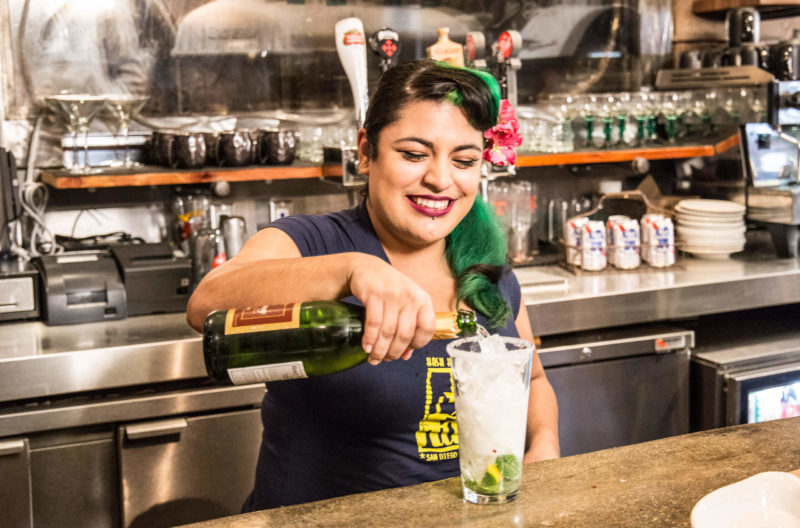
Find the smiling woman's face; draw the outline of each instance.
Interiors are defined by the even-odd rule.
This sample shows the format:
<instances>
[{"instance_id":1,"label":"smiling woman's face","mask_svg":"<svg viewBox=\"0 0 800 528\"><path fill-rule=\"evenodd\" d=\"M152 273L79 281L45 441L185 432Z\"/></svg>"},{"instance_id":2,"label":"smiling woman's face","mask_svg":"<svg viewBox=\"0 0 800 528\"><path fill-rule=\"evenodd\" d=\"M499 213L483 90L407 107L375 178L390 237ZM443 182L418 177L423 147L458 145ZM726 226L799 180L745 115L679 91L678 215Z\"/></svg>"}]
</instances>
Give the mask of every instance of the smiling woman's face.
<instances>
[{"instance_id":1,"label":"smiling woman's face","mask_svg":"<svg viewBox=\"0 0 800 528\"><path fill-rule=\"evenodd\" d=\"M366 139L363 132L359 135L359 170L369 174L369 193L367 205L373 225L384 243L396 243L409 248L417 248L443 241L470 210L478 190L483 140L483 133L470 125L461 109L449 102L418 101L407 104L401 111L398 120L385 127L379 134L377 159L367 157Z\"/></svg>"}]
</instances>

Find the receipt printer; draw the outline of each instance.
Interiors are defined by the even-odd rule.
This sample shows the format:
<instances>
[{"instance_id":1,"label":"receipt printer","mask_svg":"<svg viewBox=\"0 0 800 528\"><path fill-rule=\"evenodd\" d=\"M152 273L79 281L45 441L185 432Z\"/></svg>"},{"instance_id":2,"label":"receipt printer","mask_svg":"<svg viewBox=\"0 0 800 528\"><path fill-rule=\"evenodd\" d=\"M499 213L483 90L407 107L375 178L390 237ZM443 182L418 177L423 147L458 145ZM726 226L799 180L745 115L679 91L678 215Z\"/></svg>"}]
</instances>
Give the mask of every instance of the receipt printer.
<instances>
[{"instance_id":1,"label":"receipt printer","mask_svg":"<svg viewBox=\"0 0 800 528\"><path fill-rule=\"evenodd\" d=\"M33 262L34 266L39 269L42 282L41 294L42 318L46 324L53 325L82 323L118 319L123 319L127 316L126 293L115 262L108 251L75 251L60 254L37 257Z\"/></svg>"},{"instance_id":2,"label":"receipt printer","mask_svg":"<svg viewBox=\"0 0 800 528\"><path fill-rule=\"evenodd\" d=\"M126 290L128 315L139 315L185 311L190 293L191 275L191 259L175 256L169 243L156 243L130 244L111 245L110 250L118 265L119 271Z\"/></svg>"}]
</instances>

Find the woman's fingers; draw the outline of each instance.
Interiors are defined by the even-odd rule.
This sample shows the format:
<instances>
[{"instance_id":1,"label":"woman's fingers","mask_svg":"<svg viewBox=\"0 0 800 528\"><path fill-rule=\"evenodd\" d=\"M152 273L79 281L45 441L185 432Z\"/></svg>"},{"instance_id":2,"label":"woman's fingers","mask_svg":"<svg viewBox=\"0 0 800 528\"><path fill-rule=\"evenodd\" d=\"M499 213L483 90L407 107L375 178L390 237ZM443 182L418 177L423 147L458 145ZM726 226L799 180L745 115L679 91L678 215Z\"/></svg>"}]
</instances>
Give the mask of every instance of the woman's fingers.
<instances>
[{"instance_id":1,"label":"woman's fingers","mask_svg":"<svg viewBox=\"0 0 800 528\"><path fill-rule=\"evenodd\" d=\"M383 303L378 300L371 302L365 300L364 302L366 309L363 334L362 339L362 347L366 353L370 355L370 363L374 364L378 363L372 361L372 353L380 331L383 318Z\"/></svg>"},{"instance_id":2,"label":"woman's fingers","mask_svg":"<svg viewBox=\"0 0 800 528\"><path fill-rule=\"evenodd\" d=\"M416 332L418 307L412 305L408 305L399 311L394 338L392 340L384 360L393 360L401 358L409 349Z\"/></svg>"},{"instance_id":3,"label":"woman's fingers","mask_svg":"<svg viewBox=\"0 0 800 528\"><path fill-rule=\"evenodd\" d=\"M382 313L382 317L376 339L373 345L369 361L373 365L378 363L384 359L389 351L392 341L394 340L397 329L399 312L397 303L390 300L383 302Z\"/></svg>"}]
</instances>

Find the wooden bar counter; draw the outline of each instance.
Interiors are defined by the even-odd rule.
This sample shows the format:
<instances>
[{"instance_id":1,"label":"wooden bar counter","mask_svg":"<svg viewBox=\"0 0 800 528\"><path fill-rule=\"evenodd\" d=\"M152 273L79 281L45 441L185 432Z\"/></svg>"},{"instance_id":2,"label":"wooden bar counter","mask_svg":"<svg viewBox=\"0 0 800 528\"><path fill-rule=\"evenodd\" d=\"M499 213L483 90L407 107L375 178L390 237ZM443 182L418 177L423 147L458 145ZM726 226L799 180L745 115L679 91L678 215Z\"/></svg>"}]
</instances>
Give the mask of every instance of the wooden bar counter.
<instances>
[{"instance_id":1,"label":"wooden bar counter","mask_svg":"<svg viewBox=\"0 0 800 528\"><path fill-rule=\"evenodd\" d=\"M790 471L800 468L800 417L719 429L525 465L521 492L516 501L503 505L471 505L463 502L459 477L420 485L349 496L192 524L193 528L396 527L454 526L476 527L540 527L598 528L689 527L690 511L701 497L714 490L764 471Z\"/></svg>"}]
</instances>

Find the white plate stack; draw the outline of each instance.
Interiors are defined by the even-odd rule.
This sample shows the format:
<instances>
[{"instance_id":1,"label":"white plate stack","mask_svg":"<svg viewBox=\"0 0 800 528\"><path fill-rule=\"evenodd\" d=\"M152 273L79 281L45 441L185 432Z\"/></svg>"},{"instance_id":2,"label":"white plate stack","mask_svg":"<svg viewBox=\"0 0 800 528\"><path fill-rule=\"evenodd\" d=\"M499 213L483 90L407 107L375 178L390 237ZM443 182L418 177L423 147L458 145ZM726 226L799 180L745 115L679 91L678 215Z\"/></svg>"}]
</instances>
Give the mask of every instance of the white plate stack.
<instances>
[{"instance_id":1,"label":"white plate stack","mask_svg":"<svg viewBox=\"0 0 800 528\"><path fill-rule=\"evenodd\" d=\"M742 251L745 244L745 233L746 229L744 221L745 206L732 201L703 199L688 199L680 201L675 207L676 215L676 240L678 244L678 248L699 258L714 259L728 258L731 253Z\"/></svg>"}]
</instances>

